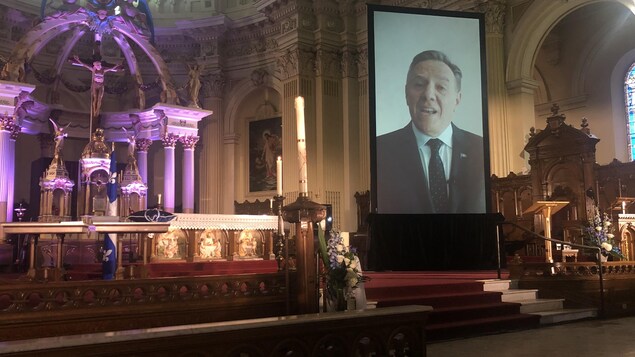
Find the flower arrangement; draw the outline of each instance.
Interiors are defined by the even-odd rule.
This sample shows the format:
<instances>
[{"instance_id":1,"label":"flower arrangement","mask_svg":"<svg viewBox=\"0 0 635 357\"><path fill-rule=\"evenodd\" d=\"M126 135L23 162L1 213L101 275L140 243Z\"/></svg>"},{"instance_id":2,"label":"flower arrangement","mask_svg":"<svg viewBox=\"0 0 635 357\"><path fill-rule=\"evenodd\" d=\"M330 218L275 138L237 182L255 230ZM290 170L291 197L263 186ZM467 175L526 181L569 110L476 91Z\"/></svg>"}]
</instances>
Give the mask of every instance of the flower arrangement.
<instances>
[{"instance_id":1,"label":"flower arrangement","mask_svg":"<svg viewBox=\"0 0 635 357\"><path fill-rule=\"evenodd\" d=\"M586 244L600 247L602 250L602 255L606 257L611 256L619 259L624 258L618 244L614 241L613 227L609 216L605 213L601 214L596 207L594 217L589 220L588 224L583 231L584 236L583 237Z\"/></svg>"},{"instance_id":2,"label":"flower arrangement","mask_svg":"<svg viewBox=\"0 0 635 357\"><path fill-rule=\"evenodd\" d=\"M353 290L357 288L360 282L366 281L366 279L362 274L359 260L355 248L344 245L343 238L339 231L331 231L327 242L325 238L325 232L318 226L319 251L324 265L324 276L326 280L327 293L331 298L335 298L344 293L344 298L349 298L352 294Z\"/></svg>"}]
</instances>

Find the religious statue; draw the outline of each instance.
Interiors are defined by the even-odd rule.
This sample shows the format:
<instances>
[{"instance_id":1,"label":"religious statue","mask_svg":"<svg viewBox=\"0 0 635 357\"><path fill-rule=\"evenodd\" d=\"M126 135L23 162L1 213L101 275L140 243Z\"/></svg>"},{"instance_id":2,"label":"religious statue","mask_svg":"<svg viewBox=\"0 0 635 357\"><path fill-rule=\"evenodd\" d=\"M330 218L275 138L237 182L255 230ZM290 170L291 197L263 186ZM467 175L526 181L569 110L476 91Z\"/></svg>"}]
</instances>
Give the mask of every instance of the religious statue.
<instances>
[{"instance_id":1,"label":"religious statue","mask_svg":"<svg viewBox=\"0 0 635 357\"><path fill-rule=\"evenodd\" d=\"M179 258L178 238L174 231L175 230L169 230L167 233L161 234L159 239L157 243L157 256L165 258Z\"/></svg>"},{"instance_id":2,"label":"religious statue","mask_svg":"<svg viewBox=\"0 0 635 357\"><path fill-rule=\"evenodd\" d=\"M53 124L54 130L54 139L55 143L54 156L57 159L61 157L61 153L64 144L64 140L67 135L66 130L70 124L70 123L65 127L61 127L57 125L53 119L49 118L49 121Z\"/></svg>"},{"instance_id":3,"label":"religious statue","mask_svg":"<svg viewBox=\"0 0 635 357\"><path fill-rule=\"evenodd\" d=\"M134 162L135 160L135 156L134 156L136 148L136 132L128 132L125 127L122 127L122 129L125 133L127 137L128 143L128 162Z\"/></svg>"},{"instance_id":4,"label":"religious statue","mask_svg":"<svg viewBox=\"0 0 635 357\"><path fill-rule=\"evenodd\" d=\"M159 130L159 134L160 138L164 138L167 134L168 119L164 111L160 109L154 109L154 113L157 117L158 118Z\"/></svg>"},{"instance_id":5,"label":"religious statue","mask_svg":"<svg viewBox=\"0 0 635 357\"><path fill-rule=\"evenodd\" d=\"M25 118L27 117L29 110L33 108L35 104L33 100L29 100L29 93L23 90L17 97L13 116L15 124L21 127Z\"/></svg>"},{"instance_id":6,"label":"religious statue","mask_svg":"<svg viewBox=\"0 0 635 357\"><path fill-rule=\"evenodd\" d=\"M246 230L241 233L239 240L239 257L256 257L257 243L256 239L253 235L253 232Z\"/></svg>"},{"instance_id":7,"label":"religious statue","mask_svg":"<svg viewBox=\"0 0 635 357\"><path fill-rule=\"evenodd\" d=\"M205 232L200 236L200 241L199 254L201 258L209 259L218 258L222 257L222 249L220 239L216 238L212 232Z\"/></svg>"},{"instance_id":8,"label":"religious statue","mask_svg":"<svg viewBox=\"0 0 635 357\"><path fill-rule=\"evenodd\" d=\"M202 69L199 64L196 63L192 65L187 64L189 69L188 76L189 76L188 83L188 87L191 104L192 107L200 108L199 99L199 93L201 88L200 73Z\"/></svg>"},{"instance_id":9,"label":"religious statue","mask_svg":"<svg viewBox=\"0 0 635 357\"><path fill-rule=\"evenodd\" d=\"M72 63L83 67L91 71L92 75L91 88L91 118L95 118L99 116L104 92L104 88L105 74L108 72L117 72L123 70L123 66L119 64L109 68L104 67L101 60L93 60L92 66L81 61L78 56L75 55L71 61Z\"/></svg>"},{"instance_id":10,"label":"religious statue","mask_svg":"<svg viewBox=\"0 0 635 357\"><path fill-rule=\"evenodd\" d=\"M18 82L25 82L25 64L23 59L14 58L12 57L5 63L0 72L0 79L9 81Z\"/></svg>"}]
</instances>

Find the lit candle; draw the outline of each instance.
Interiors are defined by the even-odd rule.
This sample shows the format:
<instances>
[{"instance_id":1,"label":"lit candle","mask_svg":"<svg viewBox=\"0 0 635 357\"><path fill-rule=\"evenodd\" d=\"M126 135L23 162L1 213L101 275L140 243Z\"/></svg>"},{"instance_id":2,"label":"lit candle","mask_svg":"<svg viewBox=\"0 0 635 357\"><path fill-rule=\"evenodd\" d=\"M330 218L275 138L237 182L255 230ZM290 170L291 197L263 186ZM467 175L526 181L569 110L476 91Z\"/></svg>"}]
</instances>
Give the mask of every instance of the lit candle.
<instances>
[{"instance_id":1,"label":"lit candle","mask_svg":"<svg viewBox=\"0 0 635 357\"><path fill-rule=\"evenodd\" d=\"M159 194L157 194L157 205L161 205L161 200L162 196L159 192Z\"/></svg>"},{"instance_id":2,"label":"lit candle","mask_svg":"<svg viewBox=\"0 0 635 357\"><path fill-rule=\"evenodd\" d=\"M304 117L304 97L298 96L295 100L295 105L297 124L298 155L299 165L299 189L301 194L305 194L308 193L307 175L306 148L305 126Z\"/></svg>"},{"instance_id":3,"label":"lit candle","mask_svg":"<svg viewBox=\"0 0 635 357\"><path fill-rule=\"evenodd\" d=\"M277 168L276 172L277 182L277 194L278 196L282 196L282 160L280 156L278 156L277 159L276 164L277 164L276 168Z\"/></svg>"}]
</instances>

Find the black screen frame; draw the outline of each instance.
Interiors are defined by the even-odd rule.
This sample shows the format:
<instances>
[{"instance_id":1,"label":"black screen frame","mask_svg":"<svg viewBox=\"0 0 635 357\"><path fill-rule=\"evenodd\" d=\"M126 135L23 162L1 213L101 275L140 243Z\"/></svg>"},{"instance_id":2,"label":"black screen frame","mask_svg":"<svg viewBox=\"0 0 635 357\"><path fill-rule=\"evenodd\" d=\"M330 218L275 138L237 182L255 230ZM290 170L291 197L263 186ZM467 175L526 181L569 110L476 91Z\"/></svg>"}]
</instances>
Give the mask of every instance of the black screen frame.
<instances>
[{"instance_id":1,"label":"black screen frame","mask_svg":"<svg viewBox=\"0 0 635 357\"><path fill-rule=\"evenodd\" d=\"M469 33L464 34L471 42L475 37L478 41L478 54L480 74L480 86L481 128L482 132L477 133L483 137L483 177L485 196L485 205L483 214L491 212L490 175L490 168L487 89L485 31L485 25L484 14L480 13L450 11L442 10L398 7L368 4L368 51L369 73L369 120L370 138L371 200L371 213L382 214L378 205L377 161L377 94L376 42L376 33L382 29L375 28L375 15L382 13L413 15L421 16L421 21L432 20L440 21L449 20L466 20L472 22L476 20L479 34ZM437 49L443 51L443 48L427 48L425 37L418 33L404 31L399 34L405 37L411 36L421 43L417 50ZM446 36L458 36L454 28L436 28L433 37ZM404 86L407 66L402 71L404 75L394 80L401 80ZM405 98L395 105L406 107ZM455 53L447 53L451 59L459 56ZM435 213L420 213L424 215L430 215ZM403 97L403 90L399 91ZM411 213L418 215L417 211Z\"/></svg>"}]
</instances>

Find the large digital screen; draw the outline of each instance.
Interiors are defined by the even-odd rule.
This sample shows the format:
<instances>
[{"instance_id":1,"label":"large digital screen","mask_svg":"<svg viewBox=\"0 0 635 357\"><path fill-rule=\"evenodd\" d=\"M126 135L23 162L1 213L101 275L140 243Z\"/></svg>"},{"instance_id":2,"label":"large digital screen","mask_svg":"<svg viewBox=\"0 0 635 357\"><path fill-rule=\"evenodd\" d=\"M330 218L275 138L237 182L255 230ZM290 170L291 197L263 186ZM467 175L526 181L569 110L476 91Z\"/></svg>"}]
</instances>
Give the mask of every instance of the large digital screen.
<instances>
[{"instance_id":1,"label":"large digital screen","mask_svg":"<svg viewBox=\"0 0 635 357\"><path fill-rule=\"evenodd\" d=\"M483 14L473 13L368 5L371 172L371 192L372 212L380 214L485 214L489 207L489 158Z\"/></svg>"}]
</instances>

